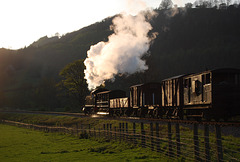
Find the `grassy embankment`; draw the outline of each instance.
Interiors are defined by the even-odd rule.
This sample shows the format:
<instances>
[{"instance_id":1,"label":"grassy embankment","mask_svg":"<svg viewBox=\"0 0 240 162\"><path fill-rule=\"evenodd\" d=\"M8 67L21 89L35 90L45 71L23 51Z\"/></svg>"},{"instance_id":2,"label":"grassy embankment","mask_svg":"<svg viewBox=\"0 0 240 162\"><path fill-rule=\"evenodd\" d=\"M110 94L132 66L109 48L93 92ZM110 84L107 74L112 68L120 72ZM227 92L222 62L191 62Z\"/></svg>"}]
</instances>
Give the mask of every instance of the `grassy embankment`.
<instances>
[{"instance_id":1,"label":"grassy embankment","mask_svg":"<svg viewBox=\"0 0 240 162\"><path fill-rule=\"evenodd\" d=\"M166 161L160 157L159 154L151 152L150 150L132 146L127 144L112 143L108 143L100 141L96 141L87 139L79 139L75 137L53 133L47 133L20 128L13 126L4 125L0 124L0 161L12 161L10 162L17 161Z\"/></svg>"},{"instance_id":2,"label":"grassy embankment","mask_svg":"<svg viewBox=\"0 0 240 162\"><path fill-rule=\"evenodd\" d=\"M99 156L105 161L105 156L109 157L113 156L115 161L129 161L141 160L146 161L153 160L153 161L161 159L159 153L154 152L136 147L124 145L123 144L119 145L119 143L100 142L95 140L83 139L79 139L75 138L62 135L61 140L58 139L58 135L49 133L49 134L38 132L38 133L42 134L45 138L50 137L49 139L45 139L45 141L51 141L54 143L47 145L56 145L56 143L63 143L63 148L57 151L48 151L39 150L38 153L45 154L53 156L58 154L62 154L66 155L75 154L74 150L81 156L80 153L86 154L86 156L90 156L94 155ZM21 122L35 124L54 126L59 126L76 127L76 124L89 124L97 129L103 127L103 124L111 123L113 127L118 126L120 121L114 120L106 120L95 118L83 118L64 116L43 115L25 114L0 113L0 119L4 119ZM227 156L236 157L233 159L240 159L238 148L240 142L238 137L226 136L222 136L224 149L223 148L224 153L229 155L224 155L224 159L231 160ZM189 155L190 151L193 154L193 143L192 130L188 127L184 127L180 126L181 131L182 153L184 155ZM211 155L212 159L216 159L215 140L215 135L213 131L210 135L211 151ZM163 124L164 125L160 125L160 136L167 141L167 134L163 132L167 132L167 126ZM204 143L203 132L200 128L199 132L200 138L199 136L201 150L204 151ZM76 147L77 149L68 149L68 146L63 142L72 144L69 147L70 148L76 141ZM161 143L161 147L167 152L167 147L168 143ZM137 132L140 132L140 124L137 124ZM149 130L149 126L147 123L145 126L145 130ZM176 137L173 132L172 139L174 142ZM45 145L43 146L39 145L39 149L46 147ZM132 124L129 123L129 129L132 129ZM61 148L60 146L56 146L56 148ZM125 153L130 155L126 157ZM145 152L148 154L141 154ZM53 139L56 137L55 142ZM0 155L2 154L0 151ZM193 157L194 155L190 155ZM133 152L130 151L133 150ZM94 161L94 159L91 160Z\"/></svg>"}]
</instances>

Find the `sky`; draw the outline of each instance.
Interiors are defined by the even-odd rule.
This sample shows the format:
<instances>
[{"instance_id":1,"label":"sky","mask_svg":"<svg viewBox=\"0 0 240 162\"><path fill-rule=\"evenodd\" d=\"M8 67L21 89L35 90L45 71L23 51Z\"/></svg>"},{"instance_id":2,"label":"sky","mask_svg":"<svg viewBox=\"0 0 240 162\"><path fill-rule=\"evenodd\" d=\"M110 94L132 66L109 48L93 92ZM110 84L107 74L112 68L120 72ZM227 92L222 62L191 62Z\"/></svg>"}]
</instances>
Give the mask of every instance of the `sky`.
<instances>
[{"instance_id":1,"label":"sky","mask_svg":"<svg viewBox=\"0 0 240 162\"><path fill-rule=\"evenodd\" d=\"M85 1L81 0L0 0L0 48L17 49L23 48L28 46L35 41L44 36L53 37L57 32L61 35L75 31L81 29L81 28L102 20L107 17L112 16L119 13L129 11L127 5L127 0L89 0ZM142 3L141 1L145 2L147 8L158 8L161 0L130 0L135 2L132 8L138 8ZM178 4L176 5L181 6L190 1L185 0L172 0L174 4Z\"/></svg>"}]
</instances>

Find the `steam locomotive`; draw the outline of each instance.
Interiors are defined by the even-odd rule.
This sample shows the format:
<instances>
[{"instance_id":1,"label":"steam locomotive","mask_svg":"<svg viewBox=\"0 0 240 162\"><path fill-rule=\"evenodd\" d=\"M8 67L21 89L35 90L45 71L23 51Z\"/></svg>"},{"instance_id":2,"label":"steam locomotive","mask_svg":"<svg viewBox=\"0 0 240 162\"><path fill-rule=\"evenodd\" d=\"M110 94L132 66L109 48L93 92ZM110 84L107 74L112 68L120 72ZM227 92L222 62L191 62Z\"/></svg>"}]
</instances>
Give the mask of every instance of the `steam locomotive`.
<instances>
[{"instance_id":1,"label":"steam locomotive","mask_svg":"<svg viewBox=\"0 0 240 162\"><path fill-rule=\"evenodd\" d=\"M86 97L86 103L84 109L85 114L90 114L94 113L103 114L107 114L111 116L131 116L155 118L187 119L204 119L208 120L213 119L218 120L222 119L226 120L232 117L240 114L240 69L217 69L213 70L209 70L199 73L185 75L181 75L166 79L159 83L148 83L130 86L129 97L127 97L126 92L121 90L115 90L99 89L92 91L90 95Z\"/></svg>"}]
</instances>

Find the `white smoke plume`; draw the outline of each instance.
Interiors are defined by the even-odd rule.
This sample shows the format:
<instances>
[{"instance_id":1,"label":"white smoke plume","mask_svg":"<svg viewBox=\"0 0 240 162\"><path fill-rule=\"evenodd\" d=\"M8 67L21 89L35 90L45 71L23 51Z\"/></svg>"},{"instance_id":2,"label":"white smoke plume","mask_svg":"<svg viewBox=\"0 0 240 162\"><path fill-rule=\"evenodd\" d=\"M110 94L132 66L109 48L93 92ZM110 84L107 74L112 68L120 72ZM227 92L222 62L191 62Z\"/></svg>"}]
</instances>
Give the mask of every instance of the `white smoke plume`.
<instances>
[{"instance_id":1,"label":"white smoke plume","mask_svg":"<svg viewBox=\"0 0 240 162\"><path fill-rule=\"evenodd\" d=\"M154 38L154 36L148 36L149 32L152 28L149 22L147 22L145 18L147 16L142 12L134 16L124 13L117 17L113 19L113 24L110 28L115 32L109 36L107 43L102 41L96 44L91 46L89 51L87 53L87 57L84 63L86 67L85 74L85 78L87 79L88 87L89 89L93 89L100 85L104 83L104 81L109 79L114 80L117 74L132 74L136 72L140 72L148 69L148 68L144 60L141 59L143 55L147 53L151 42Z\"/></svg>"}]
</instances>

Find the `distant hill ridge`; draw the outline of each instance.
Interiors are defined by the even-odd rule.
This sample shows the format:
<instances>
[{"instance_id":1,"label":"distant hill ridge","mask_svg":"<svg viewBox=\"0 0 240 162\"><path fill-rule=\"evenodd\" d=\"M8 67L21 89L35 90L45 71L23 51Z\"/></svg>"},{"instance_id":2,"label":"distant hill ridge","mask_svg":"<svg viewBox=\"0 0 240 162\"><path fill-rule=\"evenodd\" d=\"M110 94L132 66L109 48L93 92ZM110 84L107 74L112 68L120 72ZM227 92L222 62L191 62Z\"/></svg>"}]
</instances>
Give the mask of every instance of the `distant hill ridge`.
<instances>
[{"instance_id":1,"label":"distant hill ridge","mask_svg":"<svg viewBox=\"0 0 240 162\"><path fill-rule=\"evenodd\" d=\"M36 41L31 44L30 46L36 47L40 47L47 44L58 41L59 39L59 37L58 36L54 36L49 38L48 36L45 36Z\"/></svg>"}]
</instances>

